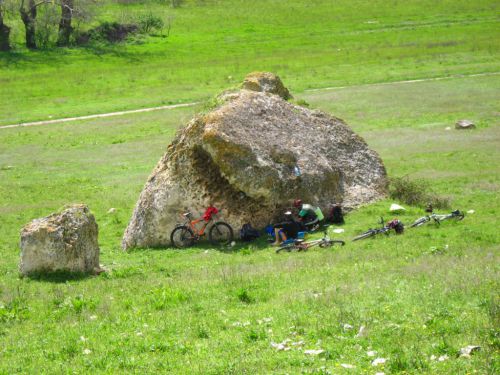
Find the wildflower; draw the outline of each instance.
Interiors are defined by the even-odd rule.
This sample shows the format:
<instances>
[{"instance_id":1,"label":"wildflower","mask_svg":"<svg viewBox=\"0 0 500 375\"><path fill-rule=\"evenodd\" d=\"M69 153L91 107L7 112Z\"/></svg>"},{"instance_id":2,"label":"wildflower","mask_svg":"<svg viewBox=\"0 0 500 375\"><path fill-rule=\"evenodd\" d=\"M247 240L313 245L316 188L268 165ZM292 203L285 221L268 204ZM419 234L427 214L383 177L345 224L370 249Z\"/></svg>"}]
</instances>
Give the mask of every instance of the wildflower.
<instances>
[{"instance_id":1,"label":"wildflower","mask_svg":"<svg viewBox=\"0 0 500 375\"><path fill-rule=\"evenodd\" d=\"M350 364L341 364L340 366L344 368L349 369L355 368L356 367Z\"/></svg>"},{"instance_id":2,"label":"wildflower","mask_svg":"<svg viewBox=\"0 0 500 375\"><path fill-rule=\"evenodd\" d=\"M372 361L372 366L377 366L381 364L383 364L387 361L386 360L385 358L377 358Z\"/></svg>"},{"instance_id":3,"label":"wildflower","mask_svg":"<svg viewBox=\"0 0 500 375\"><path fill-rule=\"evenodd\" d=\"M309 349L311 350L306 350L305 349L304 354L315 356L319 355L325 352L323 349L319 349L315 350L313 349Z\"/></svg>"}]
</instances>

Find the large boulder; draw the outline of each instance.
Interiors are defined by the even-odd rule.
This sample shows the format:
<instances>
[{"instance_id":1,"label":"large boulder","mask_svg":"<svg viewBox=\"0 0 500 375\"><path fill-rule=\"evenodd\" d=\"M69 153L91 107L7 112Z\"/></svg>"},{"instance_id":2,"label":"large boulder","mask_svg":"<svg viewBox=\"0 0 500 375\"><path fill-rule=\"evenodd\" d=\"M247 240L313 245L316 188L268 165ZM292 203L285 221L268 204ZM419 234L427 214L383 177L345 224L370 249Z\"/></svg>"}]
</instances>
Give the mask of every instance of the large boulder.
<instances>
[{"instance_id":1,"label":"large boulder","mask_svg":"<svg viewBox=\"0 0 500 375\"><path fill-rule=\"evenodd\" d=\"M254 227L261 227L274 220L290 205L290 199L300 198L305 202L318 205L326 209L331 202L339 202L349 209L385 196L387 185L386 171L379 156L341 120L319 111L314 111L291 104L278 95L242 89L238 92L223 96L225 101L209 113L195 118L179 132L151 174L141 194L123 238L123 248L164 246L169 244L169 236L184 211L199 212L210 203L223 210L223 218L236 228L249 221Z\"/></svg>"},{"instance_id":2,"label":"large boulder","mask_svg":"<svg viewBox=\"0 0 500 375\"><path fill-rule=\"evenodd\" d=\"M21 253L20 272L24 275L36 273L47 273L61 271L84 273L95 273L100 272L99 263L98 228L94 217L87 206L82 204L77 204L68 207L61 212L42 218L33 220L21 230Z\"/></svg>"}]
</instances>

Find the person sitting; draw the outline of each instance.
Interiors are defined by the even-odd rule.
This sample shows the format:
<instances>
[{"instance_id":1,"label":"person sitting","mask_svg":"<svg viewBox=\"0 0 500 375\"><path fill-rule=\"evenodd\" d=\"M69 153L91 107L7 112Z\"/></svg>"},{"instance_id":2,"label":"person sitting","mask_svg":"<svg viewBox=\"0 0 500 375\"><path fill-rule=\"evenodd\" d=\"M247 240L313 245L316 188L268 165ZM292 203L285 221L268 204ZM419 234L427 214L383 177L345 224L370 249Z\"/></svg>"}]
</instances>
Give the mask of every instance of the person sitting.
<instances>
[{"instance_id":1,"label":"person sitting","mask_svg":"<svg viewBox=\"0 0 500 375\"><path fill-rule=\"evenodd\" d=\"M285 212L285 213L285 221L273 225L274 232L275 236L275 241L272 245L276 246L289 239L297 238L297 233L304 229L300 222L297 222L290 211Z\"/></svg>"},{"instance_id":2,"label":"person sitting","mask_svg":"<svg viewBox=\"0 0 500 375\"><path fill-rule=\"evenodd\" d=\"M305 204L299 199L294 200L294 205L299 211L299 217L308 231L313 231L317 229L324 220L324 216L320 208L313 206L309 204Z\"/></svg>"}]
</instances>

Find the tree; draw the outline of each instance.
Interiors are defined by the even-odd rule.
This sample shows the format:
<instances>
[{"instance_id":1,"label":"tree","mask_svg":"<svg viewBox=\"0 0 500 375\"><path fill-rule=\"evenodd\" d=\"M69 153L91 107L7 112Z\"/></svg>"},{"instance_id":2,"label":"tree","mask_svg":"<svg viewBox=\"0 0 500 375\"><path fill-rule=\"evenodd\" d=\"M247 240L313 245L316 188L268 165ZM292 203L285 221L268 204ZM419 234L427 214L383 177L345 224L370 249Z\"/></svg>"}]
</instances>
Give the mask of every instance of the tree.
<instances>
[{"instance_id":1,"label":"tree","mask_svg":"<svg viewBox=\"0 0 500 375\"><path fill-rule=\"evenodd\" d=\"M61 16L59 24L59 30L57 44L59 46L65 46L69 45L71 33L72 33L73 29L71 24L73 15L74 7L73 0L61 0L60 4L61 10Z\"/></svg>"},{"instance_id":2,"label":"tree","mask_svg":"<svg viewBox=\"0 0 500 375\"><path fill-rule=\"evenodd\" d=\"M4 0L0 0L0 51L9 51L10 49L10 39L9 41L10 33L10 28L6 25L4 23L4 11L3 7L4 3Z\"/></svg>"},{"instance_id":3,"label":"tree","mask_svg":"<svg viewBox=\"0 0 500 375\"><path fill-rule=\"evenodd\" d=\"M25 0L21 0L20 6L20 10L21 18L24 24L25 28L25 37L26 47L30 49L37 49L36 38L36 25L37 7L46 1L42 1L36 4L35 0L28 0L28 3L26 4Z\"/></svg>"}]
</instances>

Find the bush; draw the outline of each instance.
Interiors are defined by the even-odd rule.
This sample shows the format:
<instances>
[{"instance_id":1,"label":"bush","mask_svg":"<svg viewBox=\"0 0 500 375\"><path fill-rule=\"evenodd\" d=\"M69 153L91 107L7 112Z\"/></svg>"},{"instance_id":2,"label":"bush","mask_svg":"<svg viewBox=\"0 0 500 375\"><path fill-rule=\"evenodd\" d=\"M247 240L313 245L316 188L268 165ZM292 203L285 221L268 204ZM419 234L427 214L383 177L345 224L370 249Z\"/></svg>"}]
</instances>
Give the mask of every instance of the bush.
<instances>
[{"instance_id":1,"label":"bush","mask_svg":"<svg viewBox=\"0 0 500 375\"><path fill-rule=\"evenodd\" d=\"M250 304L250 303L254 302L254 299L245 288L241 288L237 290L236 295L239 300L240 301L246 304Z\"/></svg>"},{"instance_id":2,"label":"bush","mask_svg":"<svg viewBox=\"0 0 500 375\"><path fill-rule=\"evenodd\" d=\"M139 30L139 26L135 24L122 24L115 22L103 22L98 26L86 32L78 34L75 39L77 44L85 44L91 41L106 41L111 43L115 43L124 41L129 35L137 33Z\"/></svg>"},{"instance_id":3,"label":"bush","mask_svg":"<svg viewBox=\"0 0 500 375\"><path fill-rule=\"evenodd\" d=\"M433 192L429 182L422 179L411 180L406 176L402 177L398 177L390 179L390 197L410 205L423 207L430 203L435 208L445 209L450 207L450 198L438 195Z\"/></svg>"},{"instance_id":4,"label":"bush","mask_svg":"<svg viewBox=\"0 0 500 375\"><path fill-rule=\"evenodd\" d=\"M139 28L142 33L147 34L148 34L153 31L158 31L158 32L162 30L164 26L164 24L163 20L159 17L155 16L151 12L146 15L142 16L139 21Z\"/></svg>"}]
</instances>

